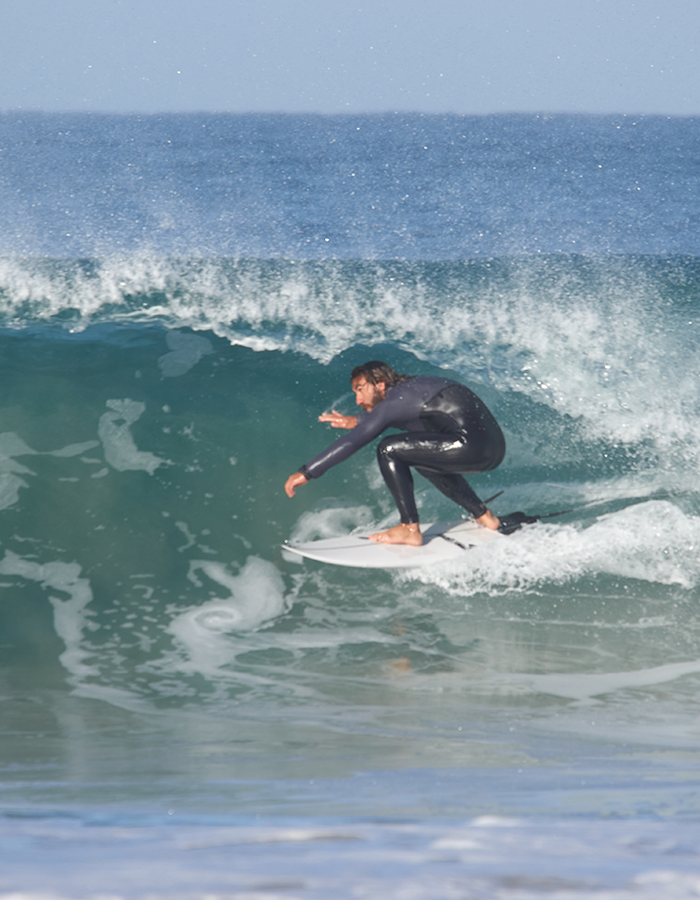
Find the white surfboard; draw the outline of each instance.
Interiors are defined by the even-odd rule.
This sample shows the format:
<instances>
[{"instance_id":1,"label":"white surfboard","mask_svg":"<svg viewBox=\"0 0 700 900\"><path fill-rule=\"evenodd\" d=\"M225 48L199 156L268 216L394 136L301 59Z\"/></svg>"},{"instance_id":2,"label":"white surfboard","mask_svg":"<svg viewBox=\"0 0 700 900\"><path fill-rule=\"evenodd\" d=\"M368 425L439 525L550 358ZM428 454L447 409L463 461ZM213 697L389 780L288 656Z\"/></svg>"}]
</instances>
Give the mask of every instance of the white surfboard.
<instances>
[{"instance_id":1,"label":"white surfboard","mask_svg":"<svg viewBox=\"0 0 700 900\"><path fill-rule=\"evenodd\" d=\"M281 547L289 553L328 564L352 567L393 569L415 567L459 559L475 548L503 538L499 533L483 527L471 520L457 523L437 523L423 529L423 546L392 545L370 541L367 536L370 532L305 542L285 542Z\"/></svg>"}]
</instances>

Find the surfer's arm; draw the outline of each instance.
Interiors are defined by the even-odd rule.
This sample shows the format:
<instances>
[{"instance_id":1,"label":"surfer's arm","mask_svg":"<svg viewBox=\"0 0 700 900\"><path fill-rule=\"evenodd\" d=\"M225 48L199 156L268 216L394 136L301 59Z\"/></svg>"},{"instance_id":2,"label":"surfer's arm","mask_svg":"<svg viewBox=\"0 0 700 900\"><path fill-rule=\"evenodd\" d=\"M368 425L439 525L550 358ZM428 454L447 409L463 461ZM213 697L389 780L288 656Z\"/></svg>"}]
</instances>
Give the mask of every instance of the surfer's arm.
<instances>
[{"instance_id":1,"label":"surfer's arm","mask_svg":"<svg viewBox=\"0 0 700 900\"><path fill-rule=\"evenodd\" d=\"M339 437L324 451L305 464L301 472L309 479L314 479L320 477L330 468L345 460L372 440L388 426L382 414L382 403L368 414L357 417L357 425Z\"/></svg>"},{"instance_id":2,"label":"surfer's arm","mask_svg":"<svg viewBox=\"0 0 700 900\"><path fill-rule=\"evenodd\" d=\"M358 417L351 415L344 415L334 410L329 413L324 413L318 417L319 422L328 422L332 427L350 430L356 427L358 423Z\"/></svg>"}]
</instances>

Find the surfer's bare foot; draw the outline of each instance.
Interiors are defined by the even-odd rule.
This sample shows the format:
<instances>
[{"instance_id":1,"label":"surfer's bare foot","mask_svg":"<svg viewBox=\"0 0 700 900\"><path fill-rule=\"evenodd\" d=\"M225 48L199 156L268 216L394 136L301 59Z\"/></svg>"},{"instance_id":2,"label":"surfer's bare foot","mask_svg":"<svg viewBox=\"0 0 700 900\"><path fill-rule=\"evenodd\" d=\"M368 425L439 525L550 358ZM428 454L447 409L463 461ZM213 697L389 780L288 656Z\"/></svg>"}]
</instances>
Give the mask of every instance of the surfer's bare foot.
<instances>
[{"instance_id":1,"label":"surfer's bare foot","mask_svg":"<svg viewBox=\"0 0 700 900\"><path fill-rule=\"evenodd\" d=\"M411 672L411 666L410 659L405 657L389 659L387 665L396 672L405 673Z\"/></svg>"},{"instance_id":2,"label":"surfer's bare foot","mask_svg":"<svg viewBox=\"0 0 700 900\"><path fill-rule=\"evenodd\" d=\"M498 530L501 521L488 509L482 516L475 519L478 524L491 530Z\"/></svg>"},{"instance_id":3,"label":"surfer's bare foot","mask_svg":"<svg viewBox=\"0 0 700 900\"><path fill-rule=\"evenodd\" d=\"M408 524L402 523L385 531L376 533L369 536L371 541L393 544L404 544L414 546L422 546L422 537L418 523L414 523Z\"/></svg>"}]
</instances>

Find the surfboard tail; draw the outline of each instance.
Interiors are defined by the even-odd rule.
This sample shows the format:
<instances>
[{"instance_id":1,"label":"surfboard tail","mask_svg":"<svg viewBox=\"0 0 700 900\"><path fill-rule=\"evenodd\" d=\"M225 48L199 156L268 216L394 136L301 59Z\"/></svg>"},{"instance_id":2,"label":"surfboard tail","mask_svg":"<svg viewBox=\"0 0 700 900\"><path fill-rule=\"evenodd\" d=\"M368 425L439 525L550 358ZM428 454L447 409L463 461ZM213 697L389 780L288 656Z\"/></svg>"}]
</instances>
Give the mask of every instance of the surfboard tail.
<instances>
[{"instance_id":1,"label":"surfboard tail","mask_svg":"<svg viewBox=\"0 0 700 900\"><path fill-rule=\"evenodd\" d=\"M536 523L541 517L528 515L520 511L511 513L507 515L498 517L500 522L498 532L505 535L509 535L520 529L523 525Z\"/></svg>"}]
</instances>

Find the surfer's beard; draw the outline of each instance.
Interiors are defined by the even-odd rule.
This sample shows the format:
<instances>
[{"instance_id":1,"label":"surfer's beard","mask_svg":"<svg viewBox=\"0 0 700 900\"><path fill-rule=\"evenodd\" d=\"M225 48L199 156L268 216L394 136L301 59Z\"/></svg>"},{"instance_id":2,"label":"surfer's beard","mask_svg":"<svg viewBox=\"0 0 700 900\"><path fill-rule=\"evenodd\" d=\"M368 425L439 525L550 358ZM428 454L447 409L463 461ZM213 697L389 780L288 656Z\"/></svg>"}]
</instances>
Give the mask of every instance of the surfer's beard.
<instances>
[{"instance_id":1,"label":"surfer's beard","mask_svg":"<svg viewBox=\"0 0 700 900\"><path fill-rule=\"evenodd\" d=\"M362 409L367 412L372 411L384 398L382 394L375 385L372 397L369 403L362 404Z\"/></svg>"}]
</instances>

